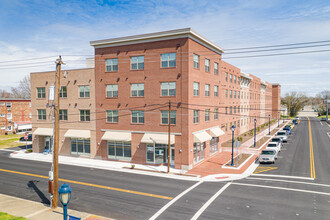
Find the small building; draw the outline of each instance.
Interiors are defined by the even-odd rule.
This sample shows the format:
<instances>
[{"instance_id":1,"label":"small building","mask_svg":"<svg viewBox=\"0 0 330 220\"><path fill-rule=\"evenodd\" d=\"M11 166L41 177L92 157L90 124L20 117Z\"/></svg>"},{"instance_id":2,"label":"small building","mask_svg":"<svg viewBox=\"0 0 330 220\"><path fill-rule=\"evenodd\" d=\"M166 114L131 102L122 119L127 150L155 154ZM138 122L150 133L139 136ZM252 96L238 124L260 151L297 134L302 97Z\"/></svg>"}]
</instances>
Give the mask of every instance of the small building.
<instances>
[{"instance_id":1,"label":"small building","mask_svg":"<svg viewBox=\"0 0 330 220\"><path fill-rule=\"evenodd\" d=\"M0 135L16 133L21 131L24 132L31 131L32 129L32 123L31 104L31 100L29 99L11 98L0 98Z\"/></svg>"}]
</instances>

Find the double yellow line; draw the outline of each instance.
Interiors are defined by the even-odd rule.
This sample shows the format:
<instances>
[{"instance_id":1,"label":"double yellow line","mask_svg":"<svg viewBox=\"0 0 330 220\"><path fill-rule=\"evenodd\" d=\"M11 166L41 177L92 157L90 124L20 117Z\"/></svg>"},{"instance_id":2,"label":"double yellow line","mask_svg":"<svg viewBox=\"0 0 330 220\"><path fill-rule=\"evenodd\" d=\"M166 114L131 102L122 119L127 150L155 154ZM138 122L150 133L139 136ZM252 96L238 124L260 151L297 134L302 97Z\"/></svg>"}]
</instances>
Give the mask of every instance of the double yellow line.
<instances>
[{"instance_id":1,"label":"double yellow line","mask_svg":"<svg viewBox=\"0 0 330 220\"><path fill-rule=\"evenodd\" d=\"M59 181L62 181L68 183L72 183L82 185L99 188L122 192L127 193L145 196L163 199L170 200L174 199L171 197L159 195L147 193L136 191L124 189L113 187L105 186L96 184L88 183L77 181L66 179L59 178ZM49 179L49 177L47 176L40 175L29 173L17 171L10 170L4 169L0 169L0 171L10 173L28 176L36 177L45 179Z\"/></svg>"},{"instance_id":2,"label":"double yellow line","mask_svg":"<svg viewBox=\"0 0 330 220\"><path fill-rule=\"evenodd\" d=\"M315 179L315 165L314 160L313 145L312 136L311 125L309 117L307 117L309 125L309 137L310 153L310 164L311 174L311 178Z\"/></svg>"}]
</instances>

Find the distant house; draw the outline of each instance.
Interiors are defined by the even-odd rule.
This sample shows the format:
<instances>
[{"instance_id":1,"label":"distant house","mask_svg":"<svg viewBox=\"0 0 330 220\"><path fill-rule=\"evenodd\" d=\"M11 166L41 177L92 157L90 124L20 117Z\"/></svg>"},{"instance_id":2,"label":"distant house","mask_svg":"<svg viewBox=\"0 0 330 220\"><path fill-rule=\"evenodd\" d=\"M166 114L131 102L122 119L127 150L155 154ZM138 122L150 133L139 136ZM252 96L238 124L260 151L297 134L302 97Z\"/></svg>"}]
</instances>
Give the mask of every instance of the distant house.
<instances>
[{"instance_id":1,"label":"distant house","mask_svg":"<svg viewBox=\"0 0 330 220\"><path fill-rule=\"evenodd\" d=\"M32 123L31 104L31 100L29 99L11 98L0 98L0 135L20 132L31 131L32 131Z\"/></svg>"},{"instance_id":2,"label":"distant house","mask_svg":"<svg viewBox=\"0 0 330 220\"><path fill-rule=\"evenodd\" d=\"M281 111L281 115L283 115L287 116L288 115L288 111L286 106L285 105L281 105L280 109Z\"/></svg>"}]
</instances>

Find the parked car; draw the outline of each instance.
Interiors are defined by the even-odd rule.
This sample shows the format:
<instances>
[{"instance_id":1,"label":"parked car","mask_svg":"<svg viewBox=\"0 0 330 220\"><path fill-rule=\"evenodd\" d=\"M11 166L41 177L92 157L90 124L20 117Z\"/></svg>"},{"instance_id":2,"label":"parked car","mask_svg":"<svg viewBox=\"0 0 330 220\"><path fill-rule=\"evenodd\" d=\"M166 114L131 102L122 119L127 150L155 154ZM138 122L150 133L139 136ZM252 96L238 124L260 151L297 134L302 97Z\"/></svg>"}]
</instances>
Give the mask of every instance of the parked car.
<instances>
[{"instance_id":1,"label":"parked car","mask_svg":"<svg viewBox=\"0 0 330 220\"><path fill-rule=\"evenodd\" d=\"M294 124L293 123L290 123L286 125L291 127L292 130L294 128Z\"/></svg>"},{"instance_id":2,"label":"parked car","mask_svg":"<svg viewBox=\"0 0 330 220\"><path fill-rule=\"evenodd\" d=\"M324 117L320 119L322 120L320 121L326 121L326 118Z\"/></svg>"},{"instance_id":3,"label":"parked car","mask_svg":"<svg viewBox=\"0 0 330 220\"><path fill-rule=\"evenodd\" d=\"M283 145L282 140L282 139L278 137L273 137L275 138L272 138L270 142L277 142L279 145L280 151L282 146Z\"/></svg>"},{"instance_id":4,"label":"parked car","mask_svg":"<svg viewBox=\"0 0 330 220\"><path fill-rule=\"evenodd\" d=\"M286 126L282 129L287 131L290 136L291 134L291 126Z\"/></svg>"},{"instance_id":5,"label":"parked car","mask_svg":"<svg viewBox=\"0 0 330 220\"><path fill-rule=\"evenodd\" d=\"M273 149L265 149L267 150L262 150L262 151L259 157L259 163L275 163L275 161L277 157L277 151Z\"/></svg>"},{"instance_id":6,"label":"parked car","mask_svg":"<svg viewBox=\"0 0 330 220\"><path fill-rule=\"evenodd\" d=\"M278 154L281 150L280 144L277 142L269 142L266 147L266 149L273 149L277 151Z\"/></svg>"},{"instance_id":7,"label":"parked car","mask_svg":"<svg viewBox=\"0 0 330 220\"><path fill-rule=\"evenodd\" d=\"M287 142L288 140L288 135L286 131L278 131L276 135L276 137L278 137L282 139L282 142Z\"/></svg>"},{"instance_id":8,"label":"parked car","mask_svg":"<svg viewBox=\"0 0 330 220\"><path fill-rule=\"evenodd\" d=\"M23 137L20 137L19 141L32 141L32 134L28 134L28 138L29 139L25 140L23 135Z\"/></svg>"},{"instance_id":9,"label":"parked car","mask_svg":"<svg viewBox=\"0 0 330 220\"><path fill-rule=\"evenodd\" d=\"M300 117L295 117L296 120L300 120Z\"/></svg>"},{"instance_id":10,"label":"parked car","mask_svg":"<svg viewBox=\"0 0 330 220\"><path fill-rule=\"evenodd\" d=\"M295 125L299 124L298 123L298 120L295 119L291 122Z\"/></svg>"}]
</instances>

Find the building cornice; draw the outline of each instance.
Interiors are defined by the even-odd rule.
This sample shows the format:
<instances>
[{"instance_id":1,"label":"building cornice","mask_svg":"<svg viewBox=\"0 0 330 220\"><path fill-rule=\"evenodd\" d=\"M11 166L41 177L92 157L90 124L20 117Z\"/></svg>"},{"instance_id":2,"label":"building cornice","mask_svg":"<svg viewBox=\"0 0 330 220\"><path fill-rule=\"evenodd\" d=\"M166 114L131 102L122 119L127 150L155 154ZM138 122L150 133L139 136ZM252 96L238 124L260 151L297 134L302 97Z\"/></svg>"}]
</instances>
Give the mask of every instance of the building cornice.
<instances>
[{"instance_id":1,"label":"building cornice","mask_svg":"<svg viewBox=\"0 0 330 220\"><path fill-rule=\"evenodd\" d=\"M96 48L112 47L125 45L143 43L152 42L164 40L168 40L182 38L189 38L201 44L211 50L219 54L224 53L224 49L215 44L204 37L192 29L190 28L182 28L184 29L179 29L167 31L151 33L147 34L136 35L124 37L107 39L104 40L90 41L90 45Z\"/></svg>"}]
</instances>

